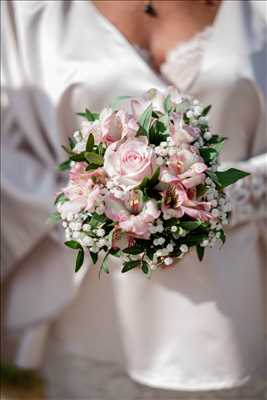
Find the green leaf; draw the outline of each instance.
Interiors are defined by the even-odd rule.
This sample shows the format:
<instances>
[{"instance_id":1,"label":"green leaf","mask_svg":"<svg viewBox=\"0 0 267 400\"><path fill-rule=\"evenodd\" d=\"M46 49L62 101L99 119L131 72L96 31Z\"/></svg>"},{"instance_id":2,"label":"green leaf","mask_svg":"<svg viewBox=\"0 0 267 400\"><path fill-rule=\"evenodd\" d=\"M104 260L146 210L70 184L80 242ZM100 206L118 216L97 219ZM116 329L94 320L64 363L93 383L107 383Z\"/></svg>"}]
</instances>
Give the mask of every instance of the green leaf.
<instances>
[{"instance_id":1,"label":"green leaf","mask_svg":"<svg viewBox=\"0 0 267 400\"><path fill-rule=\"evenodd\" d=\"M93 152L85 152L84 156L87 162L97 165L103 165L103 157L100 156L100 155Z\"/></svg>"},{"instance_id":2,"label":"green leaf","mask_svg":"<svg viewBox=\"0 0 267 400\"><path fill-rule=\"evenodd\" d=\"M76 272L78 272L82 266L83 265L84 257L84 250L81 248L78 253L76 259L75 273Z\"/></svg>"},{"instance_id":3,"label":"green leaf","mask_svg":"<svg viewBox=\"0 0 267 400\"><path fill-rule=\"evenodd\" d=\"M93 213L91 220L90 219L90 224L93 229L94 229L100 225L101 225L108 221L105 215L100 215L96 213Z\"/></svg>"},{"instance_id":4,"label":"green leaf","mask_svg":"<svg viewBox=\"0 0 267 400\"><path fill-rule=\"evenodd\" d=\"M85 110L87 111L78 113L76 114L85 118L89 121L92 122L99 119L99 113L96 113L92 112L87 109Z\"/></svg>"},{"instance_id":5,"label":"green leaf","mask_svg":"<svg viewBox=\"0 0 267 400\"><path fill-rule=\"evenodd\" d=\"M120 109L122 103L126 100L130 99L132 97L130 96L120 96L116 97L112 102L111 105L112 111L116 111Z\"/></svg>"},{"instance_id":6,"label":"green leaf","mask_svg":"<svg viewBox=\"0 0 267 400\"><path fill-rule=\"evenodd\" d=\"M131 261L124 263L123 267L121 271L121 273L124 273L130 271L130 270L135 268L139 266L140 264L140 260L134 260L136 261Z\"/></svg>"},{"instance_id":7,"label":"green leaf","mask_svg":"<svg viewBox=\"0 0 267 400\"><path fill-rule=\"evenodd\" d=\"M60 171L65 171L70 169L70 164L71 160L67 160L59 164L57 169Z\"/></svg>"},{"instance_id":8,"label":"green leaf","mask_svg":"<svg viewBox=\"0 0 267 400\"><path fill-rule=\"evenodd\" d=\"M124 253L129 254L136 255L142 253L144 251L144 247L139 245L136 245L129 247L123 250Z\"/></svg>"},{"instance_id":9,"label":"green leaf","mask_svg":"<svg viewBox=\"0 0 267 400\"><path fill-rule=\"evenodd\" d=\"M180 222L180 226L184 229L188 231L192 231L199 227L202 223L202 222L197 220L195 221L184 221Z\"/></svg>"},{"instance_id":10,"label":"green leaf","mask_svg":"<svg viewBox=\"0 0 267 400\"><path fill-rule=\"evenodd\" d=\"M213 105L210 105L206 106L202 112L202 116L206 116L209 112L212 106Z\"/></svg>"},{"instance_id":11,"label":"green leaf","mask_svg":"<svg viewBox=\"0 0 267 400\"><path fill-rule=\"evenodd\" d=\"M222 188L222 186L215 172L211 171L206 171L205 173L219 188Z\"/></svg>"},{"instance_id":12,"label":"green leaf","mask_svg":"<svg viewBox=\"0 0 267 400\"><path fill-rule=\"evenodd\" d=\"M187 100L183 101L183 102L176 105L175 111L179 113L183 113L187 111L190 107L190 102Z\"/></svg>"},{"instance_id":13,"label":"green leaf","mask_svg":"<svg viewBox=\"0 0 267 400\"><path fill-rule=\"evenodd\" d=\"M70 158L71 161L77 161L75 162L79 161L78 162L84 161L84 152L81 153L72 155Z\"/></svg>"},{"instance_id":14,"label":"green leaf","mask_svg":"<svg viewBox=\"0 0 267 400\"><path fill-rule=\"evenodd\" d=\"M76 143L75 142L73 138L71 137L69 137L68 140L70 148L73 149L74 148Z\"/></svg>"},{"instance_id":15,"label":"green leaf","mask_svg":"<svg viewBox=\"0 0 267 400\"><path fill-rule=\"evenodd\" d=\"M64 193L60 193L56 198L54 202L55 205L62 203L62 204L67 201L69 201L69 200L65 195Z\"/></svg>"},{"instance_id":16,"label":"green leaf","mask_svg":"<svg viewBox=\"0 0 267 400\"><path fill-rule=\"evenodd\" d=\"M196 189L197 189L197 196L198 198L203 196L208 190L208 187L202 184L199 184Z\"/></svg>"},{"instance_id":17,"label":"green leaf","mask_svg":"<svg viewBox=\"0 0 267 400\"><path fill-rule=\"evenodd\" d=\"M104 272L108 274L109 273L108 262L109 251L105 256L103 260L102 266L101 268Z\"/></svg>"},{"instance_id":18,"label":"green leaf","mask_svg":"<svg viewBox=\"0 0 267 400\"><path fill-rule=\"evenodd\" d=\"M147 136L148 134L152 119L152 104L150 104L145 110L140 117L139 122L139 124L144 131Z\"/></svg>"},{"instance_id":19,"label":"green leaf","mask_svg":"<svg viewBox=\"0 0 267 400\"><path fill-rule=\"evenodd\" d=\"M150 269L148 265L147 262L143 261L142 262L141 268L143 272L143 273L147 275L148 273L149 275Z\"/></svg>"},{"instance_id":20,"label":"green leaf","mask_svg":"<svg viewBox=\"0 0 267 400\"><path fill-rule=\"evenodd\" d=\"M173 105L171 100L171 96L169 94L165 99L163 103L163 106L166 113L170 113L173 109Z\"/></svg>"},{"instance_id":21,"label":"green leaf","mask_svg":"<svg viewBox=\"0 0 267 400\"><path fill-rule=\"evenodd\" d=\"M158 167L153 174L149 181L149 186L152 187L153 187L158 183L160 174L160 167Z\"/></svg>"},{"instance_id":22,"label":"green leaf","mask_svg":"<svg viewBox=\"0 0 267 400\"><path fill-rule=\"evenodd\" d=\"M224 146L225 141L224 139L219 142L212 144L212 148L216 150L218 154L221 152Z\"/></svg>"},{"instance_id":23,"label":"green leaf","mask_svg":"<svg viewBox=\"0 0 267 400\"><path fill-rule=\"evenodd\" d=\"M51 214L50 215L48 218L48 223L52 224L56 224L61 220L61 216L59 212L57 211Z\"/></svg>"},{"instance_id":24,"label":"green leaf","mask_svg":"<svg viewBox=\"0 0 267 400\"><path fill-rule=\"evenodd\" d=\"M90 252L90 255L92 260L94 264L96 264L98 259L98 254L96 253Z\"/></svg>"},{"instance_id":25,"label":"green leaf","mask_svg":"<svg viewBox=\"0 0 267 400\"><path fill-rule=\"evenodd\" d=\"M199 149L199 151L201 156L204 160L206 164L210 164L213 161L218 157L218 153L216 149L212 147L203 147Z\"/></svg>"},{"instance_id":26,"label":"green leaf","mask_svg":"<svg viewBox=\"0 0 267 400\"><path fill-rule=\"evenodd\" d=\"M64 145L61 146L66 153L70 155L74 155L73 154L72 150L67 147Z\"/></svg>"},{"instance_id":27,"label":"green leaf","mask_svg":"<svg viewBox=\"0 0 267 400\"><path fill-rule=\"evenodd\" d=\"M224 244L226 240L226 236L224 230L222 229L219 231L220 235L220 239L222 243L223 244Z\"/></svg>"},{"instance_id":28,"label":"green leaf","mask_svg":"<svg viewBox=\"0 0 267 400\"><path fill-rule=\"evenodd\" d=\"M93 150L94 142L94 137L92 133L91 133L88 138L86 146L86 152L91 152Z\"/></svg>"},{"instance_id":29,"label":"green leaf","mask_svg":"<svg viewBox=\"0 0 267 400\"><path fill-rule=\"evenodd\" d=\"M250 173L233 168L231 168L227 170L222 172L216 172L216 174L217 178L220 183L221 187L224 188L228 186L245 177L250 175Z\"/></svg>"},{"instance_id":30,"label":"green leaf","mask_svg":"<svg viewBox=\"0 0 267 400\"><path fill-rule=\"evenodd\" d=\"M120 249L116 249L112 248L110 251L110 254L115 257L120 257L122 252Z\"/></svg>"},{"instance_id":31,"label":"green leaf","mask_svg":"<svg viewBox=\"0 0 267 400\"><path fill-rule=\"evenodd\" d=\"M205 250L206 249L202 246L198 245L197 244L196 249L199 261L202 261L204 256Z\"/></svg>"},{"instance_id":32,"label":"green leaf","mask_svg":"<svg viewBox=\"0 0 267 400\"><path fill-rule=\"evenodd\" d=\"M82 249L82 247L79 242L78 242L74 240L69 240L71 241L66 241L64 244L68 247L72 248L73 249Z\"/></svg>"}]
</instances>

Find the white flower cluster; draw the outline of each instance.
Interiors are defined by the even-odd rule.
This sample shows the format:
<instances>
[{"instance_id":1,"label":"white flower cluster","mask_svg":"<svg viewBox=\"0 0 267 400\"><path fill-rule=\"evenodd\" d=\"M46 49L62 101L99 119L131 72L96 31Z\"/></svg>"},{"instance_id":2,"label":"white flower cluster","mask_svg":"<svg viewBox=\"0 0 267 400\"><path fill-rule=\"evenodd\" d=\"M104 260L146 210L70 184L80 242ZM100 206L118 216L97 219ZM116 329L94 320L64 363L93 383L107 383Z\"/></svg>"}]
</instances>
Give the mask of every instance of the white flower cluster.
<instances>
[{"instance_id":1,"label":"white flower cluster","mask_svg":"<svg viewBox=\"0 0 267 400\"><path fill-rule=\"evenodd\" d=\"M101 226L96 228L97 229L92 229L91 225L85 222L84 221L91 215L87 213L80 213L72 216L72 217L62 221L62 225L65 231L65 237L67 241L74 240L78 242L82 247L88 248L90 252L94 253L98 253L103 247L111 248L111 240L104 230Z\"/></svg>"}]
</instances>

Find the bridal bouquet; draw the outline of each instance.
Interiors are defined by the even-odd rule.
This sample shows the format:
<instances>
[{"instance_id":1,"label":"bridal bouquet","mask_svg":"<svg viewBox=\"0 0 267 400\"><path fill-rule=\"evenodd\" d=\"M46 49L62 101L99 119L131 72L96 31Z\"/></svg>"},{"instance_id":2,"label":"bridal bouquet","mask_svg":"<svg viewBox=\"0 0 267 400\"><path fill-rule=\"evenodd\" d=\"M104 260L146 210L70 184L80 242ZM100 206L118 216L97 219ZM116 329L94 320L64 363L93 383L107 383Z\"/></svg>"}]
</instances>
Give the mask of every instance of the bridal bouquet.
<instances>
[{"instance_id":1,"label":"bridal bouquet","mask_svg":"<svg viewBox=\"0 0 267 400\"><path fill-rule=\"evenodd\" d=\"M174 265L192 249L196 250L198 257L202 260L205 248L213 246L217 240L226 241L223 225L227 224L230 206L224 191L225 187L246 176L245 172L232 168L222 172L218 170L218 158L226 138L210 132L208 115L211 105L204 107L199 101L186 96L182 96L171 87L165 94L152 89L139 98L121 97L110 107L104 108L100 114L88 110L78 114L86 119L69 140L69 147L63 146L69 157L59 168L63 170L69 169L69 183L58 195L55 202L57 210L56 217L62 222L65 232L67 246L77 251L76 264L76 272L82 266L85 252L89 252L93 262L97 262L99 253L104 251L104 257L99 270L109 273L109 255L119 256L123 264L122 273L138 267L147 275L158 268L165 268Z\"/></svg>"}]
</instances>

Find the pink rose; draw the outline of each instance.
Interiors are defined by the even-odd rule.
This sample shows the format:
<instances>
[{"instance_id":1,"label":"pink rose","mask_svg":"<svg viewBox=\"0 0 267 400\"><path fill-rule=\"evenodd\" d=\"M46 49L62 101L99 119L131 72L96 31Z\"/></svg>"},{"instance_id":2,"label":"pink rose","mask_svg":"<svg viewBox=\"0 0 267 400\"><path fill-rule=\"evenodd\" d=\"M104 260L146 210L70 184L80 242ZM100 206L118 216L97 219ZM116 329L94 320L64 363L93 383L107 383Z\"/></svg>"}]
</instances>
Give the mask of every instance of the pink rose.
<instances>
[{"instance_id":1,"label":"pink rose","mask_svg":"<svg viewBox=\"0 0 267 400\"><path fill-rule=\"evenodd\" d=\"M198 219L202 221L206 221L213 218L209 212L211 208L211 204L208 202L201 202L196 200L192 200L182 185L178 183L179 184L171 184L167 190L163 194L163 204L161 208L163 212L171 217L176 218L181 218L185 214L193 218L194 219Z\"/></svg>"},{"instance_id":2,"label":"pink rose","mask_svg":"<svg viewBox=\"0 0 267 400\"><path fill-rule=\"evenodd\" d=\"M131 118L128 113L124 110L114 111L110 108L106 108L101 112L100 117L101 137L102 141L108 145L117 141L121 139L126 136L129 137L134 137L139 127L137 123L132 116Z\"/></svg>"},{"instance_id":3,"label":"pink rose","mask_svg":"<svg viewBox=\"0 0 267 400\"><path fill-rule=\"evenodd\" d=\"M107 217L114 221L118 223L119 228L128 233L132 234L136 237L148 239L150 235L148 228L148 223L153 221L159 217L160 211L157 206L156 202L154 200L150 200L139 207L135 204L131 205L131 201L130 203L129 200L123 201L115 198L112 194L108 194L105 201L106 204L105 213Z\"/></svg>"},{"instance_id":4,"label":"pink rose","mask_svg":"<svg viewBox=\"0 0 267 400\"><path fill-rule=\"evenodd\" d=\"M118 143L114 143L107 148L104 158L104 169L109 177L113 179L116 184L121 186L128 190L137 185L140 184L144 177L152 175L155 167L152 148L148 146L148 141L146 137L139 137L127 139Z\"/></svg>"},{"instance_id":5,"label":"pink rose","mask_svg":"<svg viewBox=\"0 0 267 400\"><path fill-rule=\"evenodd\" d=\"M170 157L168 167L163 167L161 171L161 181L166 183L170 183L181 182L186 189L196 186L202 182L204 178L204 172L207 168L202 159L196 152L192 146L187 145L183 145L183 148L175 155Z\"/></svg>"}]
</instances>

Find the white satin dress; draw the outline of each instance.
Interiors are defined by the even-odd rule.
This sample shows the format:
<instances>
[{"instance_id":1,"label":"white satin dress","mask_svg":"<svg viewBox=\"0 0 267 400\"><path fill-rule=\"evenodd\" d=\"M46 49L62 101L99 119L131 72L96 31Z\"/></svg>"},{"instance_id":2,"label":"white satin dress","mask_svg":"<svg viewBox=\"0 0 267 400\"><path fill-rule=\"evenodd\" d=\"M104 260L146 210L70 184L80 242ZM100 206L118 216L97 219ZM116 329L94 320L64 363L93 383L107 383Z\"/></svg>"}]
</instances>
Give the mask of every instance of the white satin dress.
<instances>
[{"instance_id":1,"label":"white satin dress","mask_svg":"<svg viewBox=\"0 0 267 400\"><path fill-rule=\"evenodd\" d=\"M47 383L47 397L56 400L78 399L99 400L176 399L193 400L206 399L263 400L265 395L264 357L264 264L266 253L264 226L266 219L266 131L264 63L266 52L266 23L252 2L224 2L213 26L169 54L159 76L150 68L148 55L130 45L120 32L87 1L23 1L5 3L6 21L6 47L3 52L3 91L5 164L4 177L4 204L8 220L4 234L5 253L4 276L6 280L6 328L8 332L21 338L17 359L18 364L31 367L38 358ZM170 83L214 106L211 114L213 129L230 138L225 149L223 162L242 166L252 172L252 176L232 190L234 218L228 230L228 240L223 248L210 249L204 261L200 264L194 254L187 256L175 270L157 272L150 281L135 272L124 275L120 273L120 262L114 259L111 266L112 273L98 280L97 268L86 264L78 275L73 275L73 256L61 245L59 232L44 224L53 194L62 183L54 168L62 157L60 146L79 124L75 112L88 108L98 110L118 95L126 94L137 95L151 87L163 88ZM230 15L234 24L225 28Z\"/></svg>"}]
</instances>

